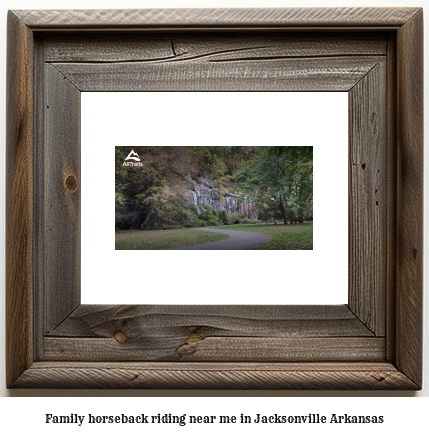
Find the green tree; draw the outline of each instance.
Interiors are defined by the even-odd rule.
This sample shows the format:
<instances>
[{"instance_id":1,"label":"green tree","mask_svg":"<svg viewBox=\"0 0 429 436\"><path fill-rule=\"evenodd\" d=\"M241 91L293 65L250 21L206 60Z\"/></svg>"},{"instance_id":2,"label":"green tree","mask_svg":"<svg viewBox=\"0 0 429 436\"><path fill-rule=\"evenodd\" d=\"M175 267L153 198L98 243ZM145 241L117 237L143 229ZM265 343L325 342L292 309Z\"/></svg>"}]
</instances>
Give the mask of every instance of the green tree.
<instances>
[{"instance_id":1,"label":"green tree","mask_svg":"<svg viewBox=\"0 0 429 436\"><path fill-rule=\"evenodd\" d=\"M274 146L269 148L269 155L274 156L280 156L287 155L294 159L298 160L309 161L313 161L313 146Z\"/></svg>"},{"instance_id":2,"label":"green tree","mask_svg":"<svg viewBox=\"0 0 429 436\"><path fill-rule=\"evenodd\" d=\"M274 218L281 216L284 223L297 221L304 216L304 211L312 207L312 166L307 161L308 156L297 153L272 153L269 147L259 147L251 161L241 163L233 178L238 184L237 188L242 196L253 202L255 202L267 219L267 213Z\"/></svg>"},{"instance_id":3,"label":"green tree","mask_svg":"<svg viewBox=\"0 0 429 436\"><path fill-rule=\"evenodd\" d=\"M186 200L184 194L189 187L192 168L186 149L182 147L142 147L116 147L115 160L115 199L117 203L122 204L126 201L127 208L132 210L140 226L148 225L150 219L156 216L166 224L176 223L186 219ZM141 166L124 166L125 158L132 149L137 153L141 160Z\"/></svg>"}]
</instances>

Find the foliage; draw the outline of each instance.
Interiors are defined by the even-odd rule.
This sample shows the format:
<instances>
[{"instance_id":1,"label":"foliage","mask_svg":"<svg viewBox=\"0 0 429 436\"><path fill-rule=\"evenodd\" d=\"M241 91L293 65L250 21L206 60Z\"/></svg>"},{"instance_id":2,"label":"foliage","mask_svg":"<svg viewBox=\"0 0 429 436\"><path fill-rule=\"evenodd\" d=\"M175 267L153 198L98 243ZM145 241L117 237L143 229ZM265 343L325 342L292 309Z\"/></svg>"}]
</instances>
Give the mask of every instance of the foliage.
<instances>
[{"instance_id":1,"label":"foliage","mask_svg":"<svg viewBox=\"0 0 429 436\"><path fill-rule=\"evenodd\" d=\"M214 178L221 176L232 176L237 168L239 163L243 161L248 161L252 159L255 151L255 147L241 146L190 146L188 151L192 162L195 166L198 176L210 176Z\"/></svg>"},{"instance_id":2,"label":"foliage","mask_svg":"<svg viewBox=\"0 0 429 436\"><path fill-rule=\"evenodd\" d=\"M142 226L148 225L150 218L156 216L161 217L165 225L176 224L187 220L187 203L184 195L189 186L189 176L194 171L187 152L184 147L154 147L116 147L115 154L115 199L117 204L123 204L125 197L129 199L127 206L138 212L140 222ZM125 158L132 149L141 157L142 166L124 166Z\"/></svg>"},{"instance_id":3,"label":"foliage","mask_svg":"<svg viewBox=\"0 0 429 436\"><path fill-rule=\"evenodd\" d=\"M231 224L240 224L245 217L245 216L241 214L240 214L235 213L228 215L228 223Z\"/></svg>"},{"instance_id":4,"label":"foliage","mask_svg":"<svg viewBox=\"0 0 429 436\"><path fill-rule=\"evenodd\" d=\"M261 221L256 219L248 218L243 218L242 220L242 224L246 224L244 225L251 224L257 224L261 223Z\"/></svg>"},{"instance_id":5,"label":"foliage","mask_svg":"<svg viewBox=\"0 0 429 436\"><path fill-rule=\"evenodd\" d=\"M185 227L191 228L194 227L206 227L206 221L195 218L197 219L193 219L189 220L185 223Z\"/></svg>"},{"instance_id":6,"label":"foliage","mask_svg":"<svg viewBox=\"0 0 429 436\"><path fill-rule=\"evenodd\" d=\"M276 156L278 157L286 155L295 160L300 161L313 161L313 146L302 146L298 147L294 146L273 146L275 147L270 147L268 152L270 156Z\"/></svg>"},{"instance_id":7,"label":"foliage","mask_svg":"<svg viewBox=\"0 0 429 436\"><path fill-rule=\"evenodd\" d=\"M138 229L163 229L175 227L199 227L223 224L227 225L248 222L243 214L228 214L223 209L218 213L208 204L197 211L194 204L188 199L192 186L198 183L210 183L211 193L222 201L227 192L236 192L242 200L246 198L253 203L253 212L264 221L280 220L294 222L312 218L312 147L258 147L236 146L120 146L115 148L115 206L116 222L120 216L121 224L116 226L125 229L133 228ZM141 166L124 165L125 159L132 150L141 158Z\"/></svg>"},{"instance_id":8,"label":"foliage","mask_svg":"<svg viewBox=\"0 0 429 436\"><path fill-rule=\"evenodd\" d=\"M216 219L216 210L215 212L210 204L206 204L203 208L202 214L201 215L203 219L208 220L212 219Z\"/></svg>"},{"instance_id":9,"label":"foliage","mask_svg":"<svg viewBox=\"0 0 429 436\"><path fill-rule=\"evenodd\" d=\"M304 157L299 154L285 152L276 154L266 147L260 147L251 161L240 164L234 178L238 185L238 190L249 200L255 203L264 221L281 218L285 224L296 221L303 222L304 218L304 212L312 210L313 183L312 178L312 164L306 162Z\"/></svg>"},{"instance_id":10,"label":"foliage","mask_svg":"<svg viewBox=\"0 0 429 436\"><path fill-rule=\"evenodd\" d=\"M221 210L218 215L219 217L219 219L223 224L228 225L229 223L228 216L225 210Z\"/></svg>"}]
</instances>

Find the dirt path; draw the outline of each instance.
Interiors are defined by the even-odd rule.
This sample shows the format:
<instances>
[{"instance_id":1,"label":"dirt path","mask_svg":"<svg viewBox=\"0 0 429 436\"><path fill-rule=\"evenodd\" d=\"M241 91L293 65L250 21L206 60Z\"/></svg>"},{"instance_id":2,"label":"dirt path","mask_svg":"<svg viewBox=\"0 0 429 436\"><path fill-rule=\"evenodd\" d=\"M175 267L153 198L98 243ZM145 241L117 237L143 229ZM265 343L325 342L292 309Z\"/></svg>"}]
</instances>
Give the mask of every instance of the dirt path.
<instances>
[{"instance_id":1,"label":"dirt path","mask_svg":"<svg viewBox=\"0 0 429 436\"><path fill-rule=\"evenodd\" d=\"M197 230L207 231L210 232L228 234L229 239L196 245L169 249L172 250L246 250L269 241L270 237L264 234L243 231L223 230L211 228L198 228Z\"/></svg>"}]
</instances>

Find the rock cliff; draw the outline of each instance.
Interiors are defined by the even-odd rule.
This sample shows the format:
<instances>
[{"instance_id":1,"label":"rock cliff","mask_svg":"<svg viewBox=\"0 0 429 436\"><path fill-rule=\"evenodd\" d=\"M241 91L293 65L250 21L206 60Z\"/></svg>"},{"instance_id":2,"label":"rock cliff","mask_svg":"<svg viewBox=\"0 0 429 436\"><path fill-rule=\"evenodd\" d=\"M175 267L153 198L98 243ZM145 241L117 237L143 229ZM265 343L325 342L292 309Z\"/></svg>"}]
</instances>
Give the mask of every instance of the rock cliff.
<instances>
[{"instance_id":1,"label":"rock cliff","mask_svg":"<svg viewBox=\"0 0 429 436\"><path fill-rule=\"evenodd\" d=\"M253 218L257 219L257 212L255 211L252 203L245 200L239 203L239 196L231 193L226 193L221 201L221 194L208 179L201 178L194 183L186 195L189 201L194 204L197 211L201 213L205 205L209 204L217 213L222 210L226 211L228 215L235 213L244 215L247 218ZM163 222L161 216L156 212L149 213L150 209L143 206L136 209L132 196L125 193L123 195L124 199L121 204L115 204L115 229L119 230L134 229L144 229L161 226Z\"/></svg>"},{"instance_id":2,"label":"rock cliff","mask_svg":"<svg viewBox=\"0 0 429 436\"><path fill-rule=\"evenodd\" d=\"M246 200L239 202L239 196L231 193L226 193L222 201L220 192L212 185L208 179L201 178L197 182L191 189L188 194L188 200L195 204L197 210L200 213L203 207L208 204L217 212L224 210L229 214L237 213L243 215L247 218L257 218L257 212L254 210L253 203L249 202Z\"/></svg>"}]
</instances>

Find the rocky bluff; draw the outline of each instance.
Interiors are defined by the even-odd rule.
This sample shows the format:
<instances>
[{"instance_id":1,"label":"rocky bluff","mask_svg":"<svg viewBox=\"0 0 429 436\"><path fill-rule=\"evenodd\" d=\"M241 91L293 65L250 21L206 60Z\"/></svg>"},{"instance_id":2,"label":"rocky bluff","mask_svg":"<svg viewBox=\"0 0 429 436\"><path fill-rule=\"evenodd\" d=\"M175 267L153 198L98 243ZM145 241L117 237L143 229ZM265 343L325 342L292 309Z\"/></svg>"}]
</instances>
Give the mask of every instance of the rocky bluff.
<instances>
[{"instance_id":1,"label":"rocky bluff","mask_svg":"<svg viewBox=\"0 0 429 436\"><path fill-rule=\"evenodd\" d=\"M231 193L226 193L221 201L221 194L208 179L202 178L195 181L189 188L185 195L189 202L194 205L198 213L201 213L205 205L209 204L217 213L222 210L226 211L228 215L235 213L244 215L247 218L257 218L257 214L254 210L253 203L246 201L239 202L239 197ZM136 207L133 197L125 192L123 195L123 201L119 204L115 204L115 230L145 229L164 225L162 217L157 211L151 211L150 207L144 206Z\"/></svg>"},{"instance_id":2,"label":"rocky bluff","mask_svg":"<svg viewBox=\"0 0 429 436\"><path fill-rule=\"evenodd\" d=\"M231 193L224 194L224 198L222 200L219 190L216 190L215 186L211 184L210 180L200 177L190 190L187 195L190 202L194 203L198 213L201 213L203 207L208 204L217 212L224 210L229 214L237 213L243 215L247 218L257 218L258 213L254 210L253 203L246 200L239 202L239 196Z\"/></svg>"}]
</instances>

